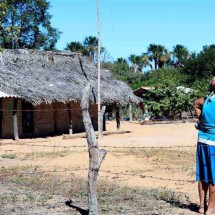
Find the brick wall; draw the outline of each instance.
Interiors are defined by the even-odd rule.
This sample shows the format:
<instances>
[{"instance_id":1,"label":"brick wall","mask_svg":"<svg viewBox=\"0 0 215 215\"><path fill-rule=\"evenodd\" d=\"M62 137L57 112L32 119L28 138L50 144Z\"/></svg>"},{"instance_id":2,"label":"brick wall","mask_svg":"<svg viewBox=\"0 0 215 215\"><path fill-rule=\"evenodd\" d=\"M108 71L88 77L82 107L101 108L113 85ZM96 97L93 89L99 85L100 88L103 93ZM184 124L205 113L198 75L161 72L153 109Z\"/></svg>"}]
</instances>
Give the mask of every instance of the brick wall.
<instances>
[{"instance_id":1,"label":"brick wall","mask_svg":"<svg viewBox=\"0 0 215 215\"><path fill-rule=\"evenodd\" d=\"M54 116L53 105L51 104L46 104L44 103L34 107L34 135L38 137L41 136L53 136L54 134Z\"/></svg>"},{"instance_id":2,"label":"brick wall","mask_svg":"<svg viewBox=\"0 0 215 215\"><path fill-rule=\"evenodd\" d=\"M76 133L80 132L84 132L85 130L83 122L82 112L81 110L80 103L78 102L72 102L70 103L71 115L73 128L73 132ZM90 104L92 105L89 106L89 110L93 126L95 130L98 130L97 119L98 121L97 112L97 105Z\"/></svg>"},{"instance_id":3,"label":"brick wall","mask_svg":"<svg viewBox=\"0 0 215 215\"><path fill-rule=\"evenodd\" d=\"M14 99L12 98L2 98L2 134L2 138L12 138L14 137L13 130L13 103ZM22 116L21 111L18 111L17 115L18 123L18 131L20 136L22 136ZM21 99L18 99L18 110L22 109L21 108Z\"/></svg>"},{"instance_id":4,"label":"brick wall","mask_svg":"<svg viewBox=\"0 0 215 215\"><path fill-rule=\"evenodd\" d=\"M62 103L58 102L54 102L53 105L54 113L53 111L54 117L54 131L57 135L69 133L69 117L68 108L67 104Z\"/></svg>"},{"instance_id":5,"label":"brick wall","mask_svg":"<svg viewBox=\"0 0 215 215\"><path fill-rule=\"evenodd\" d=\"M46 104L44 103L34 107L34 137L50 136L64 134L69 134L69 125L70 123L69 118L69 114L71 117L73 128L73 133L83 132L84 130L83 119L81 110L80 103L76 102L70 102L69 106L65 104L59 102L55 102L51 104ZM2 138L14 138L13 131L13 98L3 98L2 101ZM18 129L20 138L24 136L22 129L22 112L20 111L22 108L22 100L18 98ZM90 104L90 114L92 121L94 129L96 130L98 129L97 122L97 105Z\"/></svg>"}]
</instances>

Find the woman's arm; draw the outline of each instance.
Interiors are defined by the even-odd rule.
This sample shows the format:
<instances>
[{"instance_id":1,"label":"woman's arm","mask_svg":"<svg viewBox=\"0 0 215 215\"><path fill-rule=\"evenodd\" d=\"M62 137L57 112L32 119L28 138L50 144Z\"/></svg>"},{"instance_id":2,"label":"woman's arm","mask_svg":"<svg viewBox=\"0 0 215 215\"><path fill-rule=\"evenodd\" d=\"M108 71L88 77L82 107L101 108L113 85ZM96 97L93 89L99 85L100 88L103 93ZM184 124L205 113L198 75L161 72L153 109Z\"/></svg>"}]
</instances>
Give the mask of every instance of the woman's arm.
<instances>
[{"instance_id":1,"label":"woman's arm","mask_svg":"<svg viewBox=\"0 0 215 215\"><path fill-rule=\"evenodd\" d=\"M198 118L199 119L200 119L202 110L202 107L204 103L205 99L204 98L201 98L197 99L194 103L194 107L196 114Z\"/></svg>"}]
</instances>

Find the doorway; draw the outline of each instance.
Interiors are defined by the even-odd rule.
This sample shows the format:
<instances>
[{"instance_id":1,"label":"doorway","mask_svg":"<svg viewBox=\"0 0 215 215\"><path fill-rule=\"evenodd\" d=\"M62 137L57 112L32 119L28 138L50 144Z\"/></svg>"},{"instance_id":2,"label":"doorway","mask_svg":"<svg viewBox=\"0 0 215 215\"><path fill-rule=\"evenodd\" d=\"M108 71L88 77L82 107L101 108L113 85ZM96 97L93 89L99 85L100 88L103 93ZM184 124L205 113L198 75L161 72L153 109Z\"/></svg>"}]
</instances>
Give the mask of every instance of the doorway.
<instances>
[{"instance_id":1,"label":"doorway","mask_svg":"<svg viewBox=\"0 0 215 215\"><path fill-rule=\"evenodd\" d=\"M32 104L28 102L24 101L22 101L22 122L23 136L28 137L32 137L34 133L34 108Z\"/></svg>"}]
</instances>

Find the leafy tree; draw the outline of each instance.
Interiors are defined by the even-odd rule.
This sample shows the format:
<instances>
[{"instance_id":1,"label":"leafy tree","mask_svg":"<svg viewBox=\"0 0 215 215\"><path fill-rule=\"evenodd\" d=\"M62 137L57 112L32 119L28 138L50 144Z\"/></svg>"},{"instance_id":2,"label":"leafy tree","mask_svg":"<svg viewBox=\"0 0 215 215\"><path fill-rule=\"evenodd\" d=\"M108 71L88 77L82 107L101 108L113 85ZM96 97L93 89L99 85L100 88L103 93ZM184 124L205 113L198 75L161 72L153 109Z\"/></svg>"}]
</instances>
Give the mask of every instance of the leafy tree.
<instances>
[{"instance_id":1,"label":"leafy tree","mask_svg":"<svg viewBox=\"0 0 215 215\"><path fill-rule=\"evenodd\" d=\"M176 86L185 85L186 83L186 77L187 77L184 73L183 74L179 68L162 68L164 69L159 69L150 71L143 74L143 81L139 83L132 86L133 89L136 89L142 86L151 86L153 87L162 85L163 86L170 86L174 85Z\"/></svg>"},{"instance_id":2,"label":"leafy tree","mask_svg":"<svg viewBox=\"0 0 215 215\"><path fill-rule=\"evenodd\" d=\"M71 52L83 53L84 49L84 46L79 42L75 42L77 41L69 43L68 43L65 49L68 50L73 51Z\"/></svg>"},{"instance_id":3,"label":"leafy tree","mask_svg":"<svg viewBox=\"0 0 215 215\"><path fill-rule=\"evenodd\" d=\"M122 58L118 58L115 62L103 62L102 64L102 68L110 70L114 77L119 80L123 81L130 85L136 84L142 81L143 76L142 73L133 73L133 72L126 59Z\"/></svg>"},{"instance_id":4,"label":"leafy tree","mask_svg":"<svg viewBox=\"0 0 215 215\"><path fill-rule=\"evenodd\" d=\"M181 45L177 45L173 47L173 53L172 51L173 59L173 63L176 67L180 66L184 66L183 65L186 60L188 60L189 55L189 51L188 50L185 46Z\"/></svg>"},{"instance_id":5,"label":"leafy tree","mask_svg":"<svg viewBox=\"0 0 215 215\"><path fill-rule=\"evenodd\" d=\"M132 55L131 54L129 58L128 58L131 63L132 61L132 71L135 72L137 71L142 72L142 70L144 67L151 66L150 62L149 64L149 59L147 55L145 54L141 55L143 56L138 56L133 54Z\"/></svg>"},{"instance_id":6,"label":"leafy tree","mask_svg":"<svg viewBox=\"0 0 215 215\"><path fill-rule=\"evenodd\" d=\"M38 48L47 49L54 49L56 43L59 38L60 33L57 29L52 27L50 21L52 16L47 12L50 7L50 3L45 0L3 0L0 6L4 10L0 12L0 43L3 48L21 48L40 49Z\"/></svg>"},{"instance_id":7,"label":"leafy tree","mask_svg":"<svg viewBox=\"0 0 215 215\"><path fill-rule=\"evenodd\" d=\"M149 58L150 61L154 61L154 69L163 68L164 64L168 62L170 59L170 54L166 48L164 46L155 44L150 44L147 50L147 51Z\"/></svg>"},{"instance_id":8,"label":"leafy tree","mask_svg":"<svg viewBox=\"0 0 215 215\"><path fill-rule=\"evenodd\" d=\"M178 90L176 86L159 86L149 91L146 95L144 99L148 107L151 114L152 115L158 118L163 118L172 119L181 118L181 113L185 111L186 112L190 111L191 115L192 114L193 104L195 100L198 96L197 97L197 92L192 90L188 92L187 92L183 89L179 89Z\"/></svg>"},{"instance_id":9,"label":"leafy tree","mask_svg":"<svg viewBox=\"0 0 215 215\"><path fill-rule=\"evenodd\" d=\"M128 59L129 59L129 60L132 64L132 71L135 72L136 72L137 67L138 63L138 56L137 56L133 54L131 55L130 55Z\"/></svg>"},{"instance_id":10,"label":"leafy tree","mask_svg":"<svg viewBox=\"0 0 215 215\"><path fill-rule=\"evenodd\" d=\"M98 41L97 37L92 36L88 36L87 38L86 36L83 42L84 43L82 43L78 41L73 41L67 44L66 48L64 49L69 50L75 52L81 53L84 56L88 58L91 62L96 63L97 63L97 61L98 55L97 57L98 49ZM101 61L103 61L103 62L111 58L110 57L110 56L106 49L103 47L102 46L100 51L101 55Z\"/></svg>"},{"instance_id":11,"label":"leafy tree","mask_svg":"<svg viewBox=\"0 0 215 215\"><path fill-rule=\"evenodd\" d=\"M193 53L190 58L189 61L186 62L184 66L184 72L189 75L190 75L190 77L188 81L191 83L198 79L206 78L206 79L210 78L215 75L215 45L211 45L209 46L204 46L202 51L199 53Z\"/></svg>"},{"instance_id":12,"label":"leafy tree","mask_svg":"<svg viewBox=\"0 0 215 215\"><path fill-rule=\"evenodd\" d=\"M94 61L98 50L98 39L96 37L92 36L89 36L85 38L83 44L85 48L86 52L85 55L87 55L91 61Z\"/></svg>"}]
</instances>

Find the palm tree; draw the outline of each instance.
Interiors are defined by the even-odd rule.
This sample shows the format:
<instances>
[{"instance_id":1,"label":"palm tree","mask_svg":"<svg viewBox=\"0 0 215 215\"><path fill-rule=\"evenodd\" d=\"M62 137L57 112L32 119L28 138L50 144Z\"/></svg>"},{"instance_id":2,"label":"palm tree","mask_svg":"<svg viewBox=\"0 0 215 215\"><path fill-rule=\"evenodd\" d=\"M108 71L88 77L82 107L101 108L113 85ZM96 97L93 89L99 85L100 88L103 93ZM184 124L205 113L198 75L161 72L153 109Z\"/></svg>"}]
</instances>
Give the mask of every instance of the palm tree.
<instances>
[{"instance_id":1,"label":"palm tree","mask_svg":"<svg viewBox=\"0 0 215 215\"><path fill-rule=\"evenodd\" d=\"M97 37L91 36L89 36L85 38L83 43L85 50L85 51L84 55L88 56L91 61L96 63L97 61L98 44L98 40ZM101 47L100 49L100 53L104 53L106 51L104 47Z\"/></svg>"},{"instance_id":2,"label":"palm tree","mask_svg":"<svg viewBox=\"0 0 215 215\"><path fill-rule=\"evenodd\" d=\"M117 59L116 62L118 64L128 64L126 59L125 59L121 57Z\"/></svg>"},{"instance_id":3,"label":"palm tree","mask_svg":"<svg viewBox=\"0 0 215 215\"><path fill-rule=\"evenodd\" d=\"M134 55L135 54L130 55L130 57L128 58L131 63L132 61L132 71L135 72L138 70L140 72L142 72L142 70L144 67L151 66L151 64L150 64L148 56L145 53L140 56Z\"/></svg>"},{"instance_id":4,"label":"palm tree","mask_svg":"<svg viewBox=\"0 0 215 215\"><path fill-rule=\"evenodd\" d=\"M74 41L75 42L68 43L65 49L65 50L69 50L73 52L82 53L82 55L84 51L84 47L80 42Z\"/></svg>"},{"instance_id":5,"label":"palm tree","mask_svg":"<svg viewBox=\"0 0 215 215\"><path fill-rule=\"evenodd\" d=\"M163 67L166 62L170 59L170 54L166 48L164 46L155 44L150 44L147 50L147 51L149 58L150 61L154 61L154 69L161 68Z\"/></svg>"},{"instance_id":6,"label":"palm tree","mask_svg":"<svg viewBox=\"0 0 215 215\"><path fill-rule=\"evenodd\" d=\"M151 70L152 68L152 64L151 64L148 56L147 53L143 53L141 56L141 61L142 67L145 67L150 66Z\"/></svg>"},{"instance_id":7,"label":"palm tree","mask_svg":"<svg viewBox=\"0 0 215 215\"><path fill-rule=\"evenodd\" d=\"M95 61L96 53L97 55L98 45L98 39L95 37L93 36L89 36L85 38L83 44L85 48L87 53L86 53L91 61Z\"/></svg>"},{"instance_id":8,"label":"palm tree","mask_svg":"<svg viewBox=\"0 0 215 215\"><path fill-rule=\"evenodd\" d=\"M138 56L137 56L133 54L131 55L130 55L128 59L129 59L129 60L132 64L132 71L135 72L136 72L138 61Z\"/></svg>"},{"instance_id":9,"label":"palm tree","mask_svg":"<svg viewBox=\"0 0 215 215\"><path fill-rule=\"evenodd\" d=\"M189 52L187 48L185 46L181 45L177 44L179 45L177 45L173 47L173 51L172 54L174 59L173 60L173 64L176 66L183 66L183 61L184 63L185 59L186 61L189 55Z\"/></svg>"}]
</instances>

